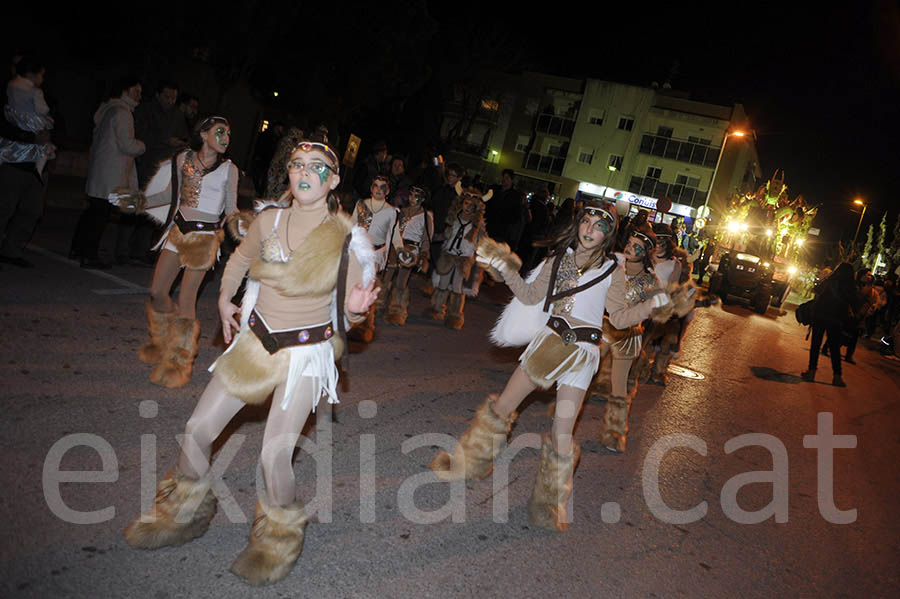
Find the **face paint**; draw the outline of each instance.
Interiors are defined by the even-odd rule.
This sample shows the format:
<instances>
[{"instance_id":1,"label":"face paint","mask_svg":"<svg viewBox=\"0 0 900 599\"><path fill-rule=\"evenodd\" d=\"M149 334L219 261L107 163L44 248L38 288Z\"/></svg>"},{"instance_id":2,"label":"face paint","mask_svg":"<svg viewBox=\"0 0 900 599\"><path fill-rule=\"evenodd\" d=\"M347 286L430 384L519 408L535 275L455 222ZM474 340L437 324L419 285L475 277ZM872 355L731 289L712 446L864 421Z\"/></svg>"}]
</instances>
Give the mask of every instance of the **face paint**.
<instances>
[{"instance_id":1,"label":"face paint","mask_svg":"<svg viewBox=\"0 0 900 599\"><path fill-rule=\"evenodd\" d=\"M639 242L633 242L631 246L633 254L638 258L642 258L646 251L646 250L643 244Z\"/></svg>"},{"instance_id":2,"label":"face paint","mask_svg":"<svg viewBox=\"0 0 900 599\"><path fill-rule=\"evenodd\" d=\"M324 184L330 175L331 167L324 162L316 160L305 163L299 159L294 159L289 161L287 167L289 172L298 172L304 169L318 176L320 180L320 185Z\"/></svg>"},{"instance_id":3,"label":"face paint","mask_svg":"<svg viewBox=\"0 0 900 599\"><path fill-rule=\"evenodd\" d=\"M217 127L214 133L216 141L220 146L225 147L229 144L230 136L230 131L224 127Z\"/></svg>"}]
</instances>

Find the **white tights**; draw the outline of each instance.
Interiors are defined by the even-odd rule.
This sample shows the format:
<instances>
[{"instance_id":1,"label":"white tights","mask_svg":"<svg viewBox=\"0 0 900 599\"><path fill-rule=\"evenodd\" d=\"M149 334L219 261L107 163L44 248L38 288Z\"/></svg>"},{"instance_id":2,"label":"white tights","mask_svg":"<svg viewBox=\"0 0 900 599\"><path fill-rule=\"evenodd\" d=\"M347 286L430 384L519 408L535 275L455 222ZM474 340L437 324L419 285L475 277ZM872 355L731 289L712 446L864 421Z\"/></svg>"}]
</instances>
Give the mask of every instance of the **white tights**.
<instances>
[{"instance_id":1,"label":"white tights","mask_svg":"<svg viewBox=\"0 0 900 599\"><path fill-rule=\"evenodd\" d=\"M261 460L269 505L276 506L286 506L296 501L296 485L292 462L294 449L313 405L312 388L312 378L302 376L287 410L282 410L280 406L284 395L284 385L280 385L275 389L264 432ZM204 391L185 427L185 437L178 463L179 471L192 478L201 478L209 469L212 444L232 418L245 404L242 400L228 393L218 376L214 376Z\"/></svg>"}]
</instances>

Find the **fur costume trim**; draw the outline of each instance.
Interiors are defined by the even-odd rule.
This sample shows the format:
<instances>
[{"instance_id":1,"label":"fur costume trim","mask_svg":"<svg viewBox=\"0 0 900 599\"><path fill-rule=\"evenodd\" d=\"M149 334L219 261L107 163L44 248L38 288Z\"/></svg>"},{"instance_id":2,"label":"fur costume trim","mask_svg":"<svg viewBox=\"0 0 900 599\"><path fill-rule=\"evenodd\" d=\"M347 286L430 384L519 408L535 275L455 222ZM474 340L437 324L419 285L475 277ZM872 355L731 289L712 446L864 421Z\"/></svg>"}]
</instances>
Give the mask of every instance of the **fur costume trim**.
<instances>
[{"instance_id":1,"label":"fur costume trim","mask_svg":"<svg viewBox=\"0 0 900 599\"><path fill-rule=\"evenodd\" d=\"M562 455L553 450L549 435L544 435L540 461L533 491L528 506L530 523L540 527L565 533L568 529L567 505L573 486L573 474L580 457L580 447L573 442L571 452L567 455Z\"/></svg>"},{"instance_id":2,"label":"fur costume trim","mask_svg":"<svg viewBox=\"0 0 900 599\"><path fill-rule=\"evenodd\" d=\"M173 225L169 230L167 240L177 248L180 263L183 267L194 270L208 270L213 267L219 254L220 243L224 238L224 231L220 228L212 234L193 231L184 235L177 226Z\"/></svg>"},{"instance_id":3,"label":"fur costume trim","mask_svg":"<svg viewBox=\"0 0 900 599\"><path fill-rule=\"evenodd\" d=\"M146 197L142 191L123 187L120 187L113 190L109 196L110 203L118 207L120 211L127 214L140 213L144 211L146 204Z\"/></svg>"},{"instance_id":4,"label":"fur costume trim","mask_svg":"<svg viewBox=\"0 0 900 599\"><path fill-rule=\"evenodd\" d=\"M127 542L131 547L139 549L154 549L166 546L179 546L205 533L215 513L217 502L208 478L196 480L187 477L173 469L159 482L154 505L150 512L138 517L126 528L124 535Z\"/></svg>"},{"instance_id":5,"label":"fur costume trim","mask_svg":"<svg viewBox=\"0 0 900 599\"><path fill-rule=\"evenodd\" d=\"M348 248L353 252L362 268L362 287L366 288L371 282L375 280L375 250L365 229L357 225L352 227L351 232L351 240Z\"/></svg>"},{"instance_id":6,"label":"fur costume trim","mask_svg":"<svg viewBox=\"0 0 900 599\"><path fill-rule=\"evenodd\" d=\"M561 337L546 328L535 338L520 358L520 366L536 386L547 390L555 381L565 374L586 367L590 361L588 353L576 343L568 345L564 344Z\"/></svg>"},{"instance_id":7,"label":"fur costume trim","mask_svg":"<svg viewBox=\"0 0 900 599\"><path fill-rule=\"evenodd\" d=\"M241 210L233 213L226 218L225 227L232 238L237 241L242 241L249 229L249 228L256 216L255 212Z\"/></svg>"},{"instance_id":8,"label":"fur costume trim","mask_svg":"<svg viewBox=\"0 0 900 599\"><path fill-rule=\"evenodd\" d=\"M625 452L627 442L628 422L631 400L631 395L627 397L610 397L605 407L603 422L599 440L605 447L618 453Z\"/></svg>"},{"instance_id":9,"label":"fur costume trim","mask_svg":"<svg viewBox=\"0 0 900 599\"><path fill-rule=\"evenodd\" d=\"M259 404L265 402L276 386L287 379L290 362L288 351L280 351L275 354L269 354L255 334L248 330L242 332L229 350L220 356L214 365L216 374L229 392L248 404Z\"/></svg>"},{"instance_id":10,"label":"fur costume trim","mask_svg":"<svg viewBox=\"0 0 900 599\"><path fill-rule=\"evenodd\" d=\"M435 264L435 272L440 275L444 275L449 274L452 270L456 269L459 277L465 279L469 277L474 261L474 256L455 256L443 251Z\"/></svg>"},{"instance_id":11,"label":"fur costume trim","mask_svg":"<svg viewBox=\"0 0 900 599\"><path fill-rule=\"evenodd\" d=\"M175 312L158 312L153 309L152 302L148 300L145 305L145 311L151 340L140 347L138 351L138 357L141 362L149 364L156 364L162 360L167 343L170 325L175 316Z\"/></svg>"},{"instance_id":12,"label":"fur costume trim","mask_svg":"<svg viewBox=\"0 0 900 599\"><path fill-rule=\"evenodd\" d=\"M536 335L544 329L549 318L549 313L543 311L543 301L533 305L526 305L514 296L502 313L489 335L490 341L498 347L514 347L528 345ZM528 274L524 280L528 283L533 282L539 274L542 265L539 265Z\"/></svg>"},{"instance_id":13,"label":"fur costume trim","mask_svg":"<svg viewBox=\"0 0 900 599\"><path fill-rule=\"evenodd\" d=\"M510 248L508 244L495 241L489 237L484 236L479 242L476 249L476 254L489 262L496 260L502 261L504 269L509 272L518 272L522 265L522 261ZM492 266L481 266L496 282L504 282L503 274Z\"/></svg>"},{"instance_id":14,"label":"fur costume trim","mask_svg":"<svg viewBox=\"0 0 900 599\"><path fill-rule=\"evenodd\" d=\"M193 364L197 354L200 331L199 321L195 319L179 318L174 318L169 325L167 344L161 360L149 377L151 383L169 388L177 388L186 385L191 379Z\"/></svg>"},{"instance_id":15,"label":"fur costume trim","mask_svg":"<svg viewBox=\"0 0 900 599\"><path fill-rule=\"evenodd\" d=\"M493 471L493 461L502 446L501 440L505 442L517 417L516 411L504 418L494 412L493 406L498 396L492 393L479 406L469 428L460 439L451 455L441 450L432 460L429 465L440 480L449 481L467 479L484 479Z\"/></svg>"},{"instance_id":16,"label":"fur costume trim","mask_svg":"<svg viewBox=\"0 0 900 599\"><path fill-rule=\"evenodd\" d=\"M634 359L640 356L643 337L643 326L637 325L624 329L617 329L612 325L607 317L605 317L602 328L604 341L609 344L610 352L615 359Z\"/></svg>"},{"instance_id":17,"label":"fur costume trim","mask_svg":"<svg viewBox=\"0 0 900 599\"><path fill-rule=\"evenodd\" d=\"M329 217L311 232L299 247L294 250L287 263L275 262L265 262L259 258L255 259L250 268L250 276L256 280L271 279L275 281L274 287L281 294L292 297L303 296L319 296L331 293L336 286L340 254L344 239L353 227L350 217L339 213Z\"/></svg>"},{"instance_id":18,"label":"fur costume trim","mask_svg":"<svg viewBox=\"0 0 900 599\"><path fill-rule=\"evenodd\" d=\"M260 502L257 506L248 544L231 565L231 572L245 579L249 584L257 586L271 584L282 580L290 573L302 551L304 539L304 534L308 519L303 504L299 502L283 507L265 505Z\"/></svg>"}]
</instances>

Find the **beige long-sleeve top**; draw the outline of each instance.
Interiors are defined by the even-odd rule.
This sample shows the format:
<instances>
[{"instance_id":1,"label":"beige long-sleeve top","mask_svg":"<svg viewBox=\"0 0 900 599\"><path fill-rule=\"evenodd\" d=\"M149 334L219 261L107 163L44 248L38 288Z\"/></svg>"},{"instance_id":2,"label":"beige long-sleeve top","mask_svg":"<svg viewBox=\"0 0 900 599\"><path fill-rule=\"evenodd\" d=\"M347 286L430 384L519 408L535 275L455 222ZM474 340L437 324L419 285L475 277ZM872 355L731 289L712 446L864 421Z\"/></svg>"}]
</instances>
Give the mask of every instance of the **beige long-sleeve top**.
<instances>
[{"instance_id":1,"label":"beige long-sleeve top","mask_svg":"<svg viewBox=\"0 0 900 599\"><path fill-rule=\"evenodd\" d=\"M255 309L263 317L270 328L278 330L296 328L326 323L331 320L331 309L332 295L291 297L280 294L274 287L277 281L270 279L262 279ZM242 242L230 257L223 273L219 295L229 298L233 297L254 259L260 255L263 241L270 235L275 224L278 209L269 209L260 213L253 222ZM279 219L276 234L286 257L303 243L307 236L329 216L326 203L324 199L311 206L303 206L294 201L290 207L285 209ZM362 283L362 268L354 254L350 252L347 277L347 297L354 286ZM359 322L365 318L365 313L359 314L347 310L345 297L344 313L351 322Z\"/></svg>"},{"instance_id":2,"label":"beige long-sleeve top","mask_svg":"<svg viewBox=\"0 0 900 599\"><path fill-rule=\"evenodd\" d=\"M611 282L605 296L605 307L612 325L618 329L624 329L640 323L649 317L653 307L647 300L630 307L625 300L625 290L626 276L623 260L619 264L610 276ZM514 272L508 272L504 274L504 280L519 300L528 305L533 305L544 301L550 282L552 271L552 259L547 258L543 264L538 276L530 283L523 280L519 274ZM572 326L597 326L599 323L590 323L570 315L566 317ZM605 265L598 268L606 269Z\"/></svg>"}]
</instances>

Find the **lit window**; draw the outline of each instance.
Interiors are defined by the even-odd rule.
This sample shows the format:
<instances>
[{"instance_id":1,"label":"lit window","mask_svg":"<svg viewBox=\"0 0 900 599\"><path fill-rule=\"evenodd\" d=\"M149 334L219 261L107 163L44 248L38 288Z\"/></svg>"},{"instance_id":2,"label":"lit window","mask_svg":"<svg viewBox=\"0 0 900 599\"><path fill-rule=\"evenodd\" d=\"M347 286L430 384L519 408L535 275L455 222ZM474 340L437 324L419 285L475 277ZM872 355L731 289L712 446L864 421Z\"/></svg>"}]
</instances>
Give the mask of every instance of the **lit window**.
<instances>
[{"instance_id":1,"label":"lit window","mask_svg":"<svg viewBox=\"0 0 900 599\"><path fill-rule=\"evenodd\" d=\"M486 110L495 111L495 112L499 110L499 102L495 100L483 99L481 101L481 107Z\"/></svg>"},{"instance_id":2,"label":"lit window","mask_svg":"<svg viewBox=\"0 0 900 599\"><path fill-rule=\"evenodd\" d=\"M628 131L632 131L634 124L634 117L622 116L619 120L618 125L618 129Z\"/></svg>"},{"instance_id":3,"label":"lit window","mask_svg":"<svg viewBox=\"0 0 900 599\"><path fill-rule=\"evenodd\" d=\"M267 120L263 120L261 125L260 132L264 132L268 129L269 125L269 121Z\"/></svg>"}]
</instances>

